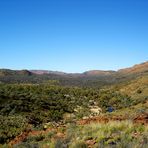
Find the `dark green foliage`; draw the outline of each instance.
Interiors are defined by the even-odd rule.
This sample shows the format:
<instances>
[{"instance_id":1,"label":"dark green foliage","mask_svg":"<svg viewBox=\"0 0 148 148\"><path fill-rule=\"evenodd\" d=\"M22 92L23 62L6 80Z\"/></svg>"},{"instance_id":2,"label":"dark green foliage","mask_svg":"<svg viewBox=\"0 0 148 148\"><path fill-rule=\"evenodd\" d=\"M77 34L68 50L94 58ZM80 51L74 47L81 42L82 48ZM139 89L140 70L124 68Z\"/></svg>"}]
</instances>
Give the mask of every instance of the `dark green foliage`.
<instances>
[{"instance_id":1,"label":"dark green foliage","mask_svg":"<svg viewBox=\"0 0 148 148\"><path fill-rule=\"evenodd\" d=\"M77 105L82 106L86 109L89 105L88 102L89 100L93 100L102 108L104 108L104 112L110 105L116 109L120 109L121 108L130 106L131 102L130 98L127 96L121 95L120 93L109 90L104 91L100 91L92 89L87 89L73 88L56 86L44 85L18 85L14 84L12 85L0 85L0 114L5 116L18 114L25 115L30 123L36 125L43 123L45 123L51 121L57 121L61 119L64 113L72 113L74 109Z\"/></svg>"},{"instance_id":2,"label":"dark green foliage","mask_svg":"<svg viewBox=\"0 0 148 148\"><path fill-rule=\"evenodd\" d=\"M27 124L26 119L21 116L4 116L0 115L0 143L4 143L9 141L9 140L14 138L27 128Z\"/></svg>"},{"instance_id":3,"label":"dark green foliage","mask_svg":"<svg viewBox=\"0 0 148 148\"><path fill-rule=\"evenodd\" d=\"M124 107L127 107L131 105L131 100L128 96L120 94L119 92L115 92L110 90L103 90L101 91L93 89L87 89L73 88L56 86L44 85L19 85L15 84L11 85L7 85L1 84L0 87L0 114L5 116L12 115L20 114L26 116L28 120L29 123L36 125L43 123L45 123L51 121L57 121L61 119L64 113L73 113L74 107L75 109L77 105L82 106L85 108L89 107L88 101L91 100L95 101L102 108L103 108L105 112L107 108L111 106L115 109L120 109Z\"/></svg>"},{"instance_id":4,"label":"dark green foliage","mask_svg":"<svg viewBox=\"0 0 148 148\"><path fill-rule=\"evenodd\" d=\"M100 107L104 109L105 110L109 107L115 108L113 109L115 110L123 108L128 107L132 104L132 101L129 96L121 94L122 93L111 91L112 90L105 91L107 90L100 92L99 101L99 103Z\"/></svg>"},{"instance_id":5,"label":"dark green foliage","mask_svg":"<svg viewBox=\"0 0 148 148\"><path fill-rule=\"evenodd\" d=\"M63 113L66 112L70 112L71 110L70 106L67 105L67 103L68 99L64 97L64 95L57 94L61 91L56 90L56 89L44 86L24 85L4 85L6 86L1 86L1 96L0 100L2 103L0 106L1 111L0 114L4 115L23 114L27 115L27 117L28 119L34 121L34 119L37 123L38 124L44 120L45 118L50 121L51 120L56 120L61 119Z\"/></svg>"},{"instance_id":6,"label":"dark green foliage","mask_svg":"<svg viewBox=\"0 0 148 148\"><path fill-rule=\"evenodd\" d=\"M3 122L5 120L4 124L0 124L0 127L3 131L1 137L1 142L5 143L7 140L12 139L19 134L24 130L26 124L30 124L36 127L42 126L45 122L46 123L54 121L59 122L57 121L63 120L63 115L66 113L75 113L74 110L77 106L81 106L84 113L89 113L89 102L90 100L97 103L98 106L102 108L105 113L107 111L108 107L112 106L116 110L126 107L130 106L132 102L130 98L126 95L121 94L110 89L102 90L88 88L84 89L76 87L66 87L43 84L38 85L32 84L0 84L0 113L1 117L0 121ZM78 112L76 118L83 114Z\"/></svg>"}]
</instances>

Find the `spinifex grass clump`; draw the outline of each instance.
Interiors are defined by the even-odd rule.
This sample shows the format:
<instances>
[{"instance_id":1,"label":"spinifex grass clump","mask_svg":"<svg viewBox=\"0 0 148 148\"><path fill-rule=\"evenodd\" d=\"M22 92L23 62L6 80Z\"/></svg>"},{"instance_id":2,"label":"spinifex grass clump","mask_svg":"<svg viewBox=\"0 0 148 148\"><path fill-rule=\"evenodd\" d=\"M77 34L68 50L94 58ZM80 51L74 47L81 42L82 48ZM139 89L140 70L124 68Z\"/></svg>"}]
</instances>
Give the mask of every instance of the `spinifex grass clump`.
<instances>
[{"instance_id":1,"label":"spinifex grass clump","mask_svg":"<svg viewBox=\"0 0 148 148\"><path fill-rule=\"evenodd\" d=\"M136 147L145 147L148 141L147 137L148 135L148 127L141 125L135 125L131 122L130 121L114 122L112 121L106 124L99 123L95 123L87 125L75 126L76 127L70 126L68 129L67 136L71 136L71 140L70 145L73 146L77 145L79 143L86 143L87 145L92 144L93 144L93 147L98 147L104 146L102 147L109 146L127 147L131 146Z\"/></svg>"}]
</instances>

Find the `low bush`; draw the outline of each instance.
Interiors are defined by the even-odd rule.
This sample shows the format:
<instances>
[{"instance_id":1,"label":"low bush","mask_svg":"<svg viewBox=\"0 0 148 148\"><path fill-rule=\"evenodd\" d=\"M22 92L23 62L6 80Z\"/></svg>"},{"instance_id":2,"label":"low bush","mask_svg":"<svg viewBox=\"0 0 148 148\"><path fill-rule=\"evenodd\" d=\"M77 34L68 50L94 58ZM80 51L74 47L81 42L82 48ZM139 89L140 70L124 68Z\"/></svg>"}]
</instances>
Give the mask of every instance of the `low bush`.
<instances>
[{"instance_id":1,"label":"low bush","mask_svg":"<svg viewBox=\"0 0 148 148\"><path fill-rule=\"evenodd\" d=\"M2 116L1 114L0 119L0 143L3 143L1 144L8 142L12 139L19 135L21 133L25 130L27 129L27 122L26 122L27 120L21 116Z\"/></svg>"}]
</instances>

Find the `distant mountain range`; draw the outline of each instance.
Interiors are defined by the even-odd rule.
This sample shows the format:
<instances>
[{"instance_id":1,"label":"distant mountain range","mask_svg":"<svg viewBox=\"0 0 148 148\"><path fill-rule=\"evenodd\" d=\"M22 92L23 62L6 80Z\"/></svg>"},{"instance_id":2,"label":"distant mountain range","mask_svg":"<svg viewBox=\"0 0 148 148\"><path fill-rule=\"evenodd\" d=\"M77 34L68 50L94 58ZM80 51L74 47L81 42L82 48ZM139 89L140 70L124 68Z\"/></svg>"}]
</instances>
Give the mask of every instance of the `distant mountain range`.
<instances>
[{"instance_id":1,"label":"distant mountain range","mask_svg":"<svg viewBox=\"0 0 148 148\"><path fill-rule=\"evenodd\" d=\"M111 71L95 70L87 71L83 73L68 73L56 71L40 70L30 70L28 71L34 74L41 74L39 75L45 74L49 74L64 75L74 75L81 76L79 75L83 76L81 75L90 76L104 76L113 75L118 73L119 74L131 74L147 71L148 69L148 62L143 62L145 63L134 65L133 67L117 70L119 71L113 71L109 70Z\"/></svg>"},{"instance_id":2,"label":"distant mountain range","mask_svg":"<svg viewBox=\"0 0 148 148\"><path fill-rule=\"evenodd\" d=\"M43 70L28 70L34 74L42 75L45 74L54 74L61 75L65 75L67 73L57 71L53 71Z\"/></svg>"},{"instance_id":3,"label":"distant mountain range","mask_svg":"<svg viewBox=\"0 0 148 148\"><path fill-rule=\"evenodd\" d=\"M111 71L95 70L87 71L83 73L67 73L58 71L40 70L16 70L4 69L0 69L0 76L9 75L34 75L32 74L41 75L45 75L52 74L59 75L63 75L80 76L105 76L117 74L132 74L142 72L148 71L148 62L143 62L145 63L134 65L133 67L117 70L119 71L113 71L109 70Z\"/></svg>"},{"instance_id":4,"label":"distant mountain range","mask_svg":"<svg viewBox=\"0 0 148 148\"><path fill-rule=\"evenodd\" d=\"M121 69L117 71L109 71L95 70L87 71L83 73L68 73L56 71L40 70L16 70L4 69L0 69L0 82L3 83L18 83L22 82L27 83L42 83L49 80L58 80L61 84L68 85L80 86L95 85L103 85L115 83L119 81L123 81L135 78L136 77L143 75L148 75L148 61L143 63L142 63L129 68Z\"/></svg>"}]
</instances>

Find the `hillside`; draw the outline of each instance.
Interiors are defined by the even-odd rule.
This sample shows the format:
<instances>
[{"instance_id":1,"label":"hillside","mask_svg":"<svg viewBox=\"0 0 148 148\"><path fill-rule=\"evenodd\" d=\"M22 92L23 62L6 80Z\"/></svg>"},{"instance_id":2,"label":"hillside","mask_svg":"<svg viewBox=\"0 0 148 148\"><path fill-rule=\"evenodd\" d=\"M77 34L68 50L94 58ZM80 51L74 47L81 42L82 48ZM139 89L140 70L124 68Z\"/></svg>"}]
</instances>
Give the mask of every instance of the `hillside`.
<instances>
[{"instance_id":1,"label":"hillside","mask_svg":"<svg viewBox=\"0 0 148 148\"><path fill-rule=\"evenodd\" d=\"M122 69L118 70L118 73L127 74L134 74L139 73L148 72L148 62L143 62L145 63L134 65L133 67L129 68Z\"/></svg>"},{"instance_id":2,"label":"hillside","mask_svg":"<svg viewBox=\"0 0 148 148\"><path fill-rule=\"evenodd\" d=\"M13 70L5 69L1 69L0 72L0 77L11 76L17 76L15 75L22 76L20 75L28 76L33 75L31 74L33 73L28 70Z\"/></svg>"},{"instance_id":3,"label":"hillside","mask_svg":"<svg viewBox=\"0 0 148 148\"><path fill-rule=\"evenodd\" d=\"M47 147L68 148L87 147L94 148L98 146L101 147L129 147L127 146L142 148L146 146L148 141L147 136L148 128L147 130L148 120L148 62L146 62L129 68L120 70L116 72L112 71L90 71L80 74L69 74L58 72L45 71L11 70L4 69L0 70L0 147L14 147L18 148L23 147Z\"/></svg>"}]
</instances>

